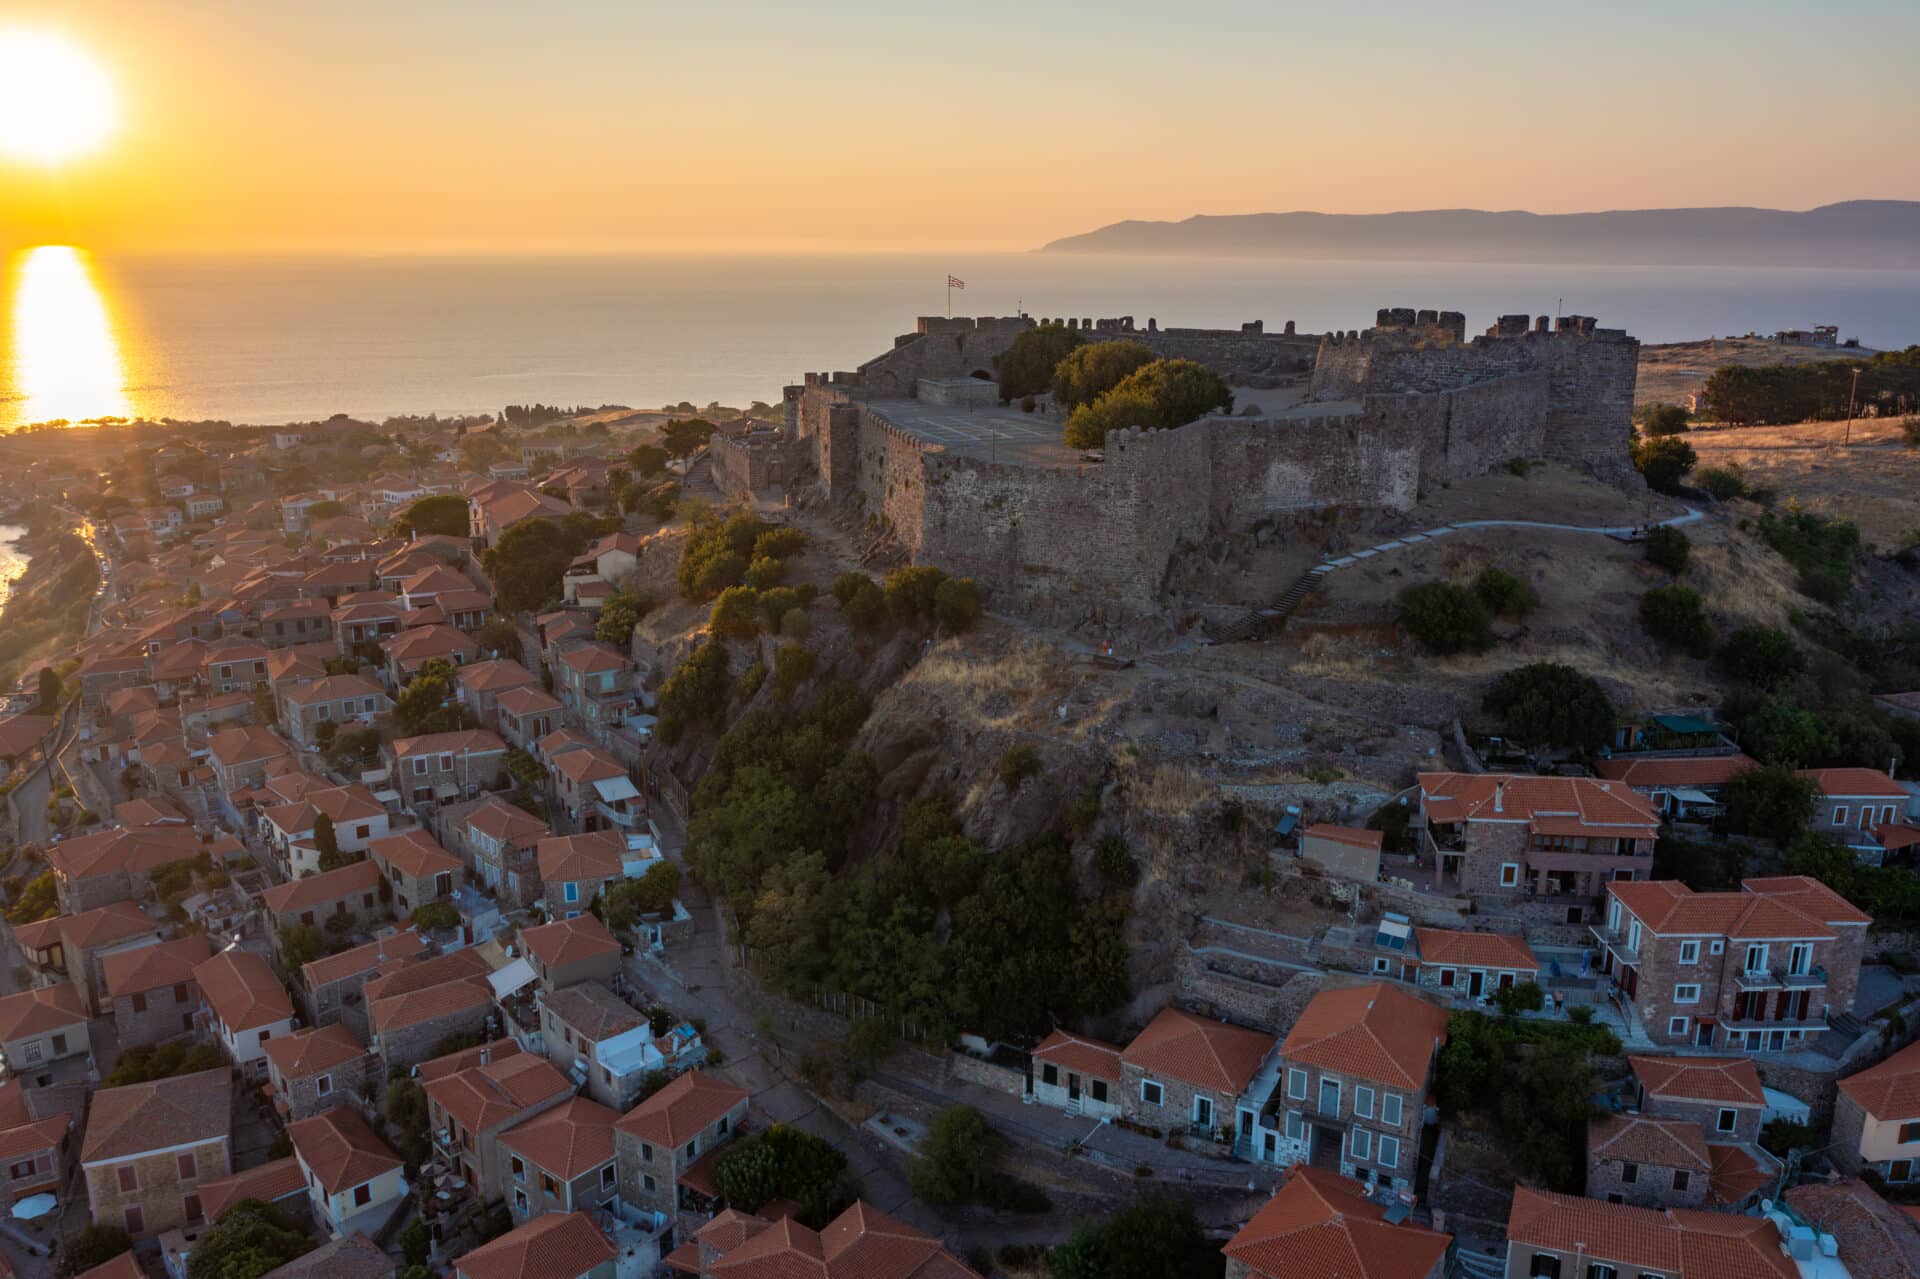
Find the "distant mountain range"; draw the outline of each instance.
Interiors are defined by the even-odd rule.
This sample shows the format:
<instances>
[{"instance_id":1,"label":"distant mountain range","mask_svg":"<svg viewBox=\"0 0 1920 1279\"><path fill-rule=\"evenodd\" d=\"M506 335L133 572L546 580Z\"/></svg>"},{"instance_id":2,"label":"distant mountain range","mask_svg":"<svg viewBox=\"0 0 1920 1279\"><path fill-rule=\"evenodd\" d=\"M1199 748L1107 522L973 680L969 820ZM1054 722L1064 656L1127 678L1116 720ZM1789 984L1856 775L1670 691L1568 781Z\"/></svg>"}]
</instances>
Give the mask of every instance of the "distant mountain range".
<instances>
[{"instance_id":1,"label":"distant mountain range","mask_svg":"<svg viewBox=\"0 0 1920 1279\"><path fill-rule=\"evenodd\" d=\"M1041 252L1369 260L1443 260L1500 263L1920 268L1920 202L1860 199L1798 212L1744 207L1631 210L1568 214L1538 214L1522 211L1436 210L1361 215L1300 212L1191 217L1179 222L1125 221L1047 243Z\"/></svg>"}]
</instances>

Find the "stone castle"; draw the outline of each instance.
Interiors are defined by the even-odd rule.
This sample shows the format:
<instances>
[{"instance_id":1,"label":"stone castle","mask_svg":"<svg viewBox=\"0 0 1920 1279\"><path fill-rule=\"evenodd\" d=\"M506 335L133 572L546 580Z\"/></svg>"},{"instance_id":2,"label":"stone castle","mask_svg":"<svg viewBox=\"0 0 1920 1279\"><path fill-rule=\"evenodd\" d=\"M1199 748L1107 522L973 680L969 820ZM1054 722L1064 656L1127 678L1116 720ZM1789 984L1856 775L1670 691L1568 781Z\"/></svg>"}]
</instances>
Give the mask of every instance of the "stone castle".
<instances>
[{"instance_id":1,"label":"stone castle","mask_svg":"<svg viewBox=\"0 0 1920 1279\"><path fill-rule=\"evenodd\" d=\"M1460 312L1384 309L1371 329L1313 336L1248 324L1236 330L1136 328L1131 319L1062 321L1098 340L1114 336L1142 342L1164 356L1194 359L1222 372L1244 402L1250 390L1282 388L1295 402L1273 413L1210 416L1172 430L1115 432L1101 457L1076 454L1059 444L1059 416L1021 413L966 390L991 380L995 359L1034 318L925 318L888 351L851 372L813 373L785 391L785 427L752 458L715 450L722 481L767 497L770 477L817 485L833 505L885 528L912 559L977 579L998 608L1054 617L1145 618L1166 610L1169 573L1181 551L1206 547L1215 538L1318 516L1332 508L1406 510L1436 486L1488 473L1520 458L1560 461L1622 483L1635 478L1628 457L1639 342L1586 316L1507 316L1470 339Z\"/></svg>"}]
</instances>

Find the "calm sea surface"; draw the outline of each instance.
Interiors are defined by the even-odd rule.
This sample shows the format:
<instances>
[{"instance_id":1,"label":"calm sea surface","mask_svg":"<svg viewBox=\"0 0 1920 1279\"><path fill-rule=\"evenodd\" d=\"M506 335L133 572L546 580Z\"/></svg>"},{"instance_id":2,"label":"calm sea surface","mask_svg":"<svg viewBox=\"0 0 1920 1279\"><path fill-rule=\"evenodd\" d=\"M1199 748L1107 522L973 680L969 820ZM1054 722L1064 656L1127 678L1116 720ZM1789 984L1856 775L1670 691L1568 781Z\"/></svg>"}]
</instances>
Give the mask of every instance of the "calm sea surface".
<instances>
[{"instance_id":1,"label":"calm sea surface","mask_svg":"<svg viewBox=\"0 0 1920 1279\"><path fill-rule=\"evenodd\" d=\"M953 296L954 313L1156 317L1163 326L1232 326L1258 318L1275 330L1291 318L1305 331L1367 327L1380 305L1463 309L1476 332L1502 312L1591 314L1650 343L1829 323L1877 348L1920 342L1920 272L1179 261L1050 256L738 256L278 258L120 258L47 247L19 252L0 265L0 429L48 418L124 414L274 423L327 416L494 410L509 402L661 404L770 400L808 369L850 368L885 349L921 315L944 313L948 273L967 281Z\"/></svg>"}]
</instances>

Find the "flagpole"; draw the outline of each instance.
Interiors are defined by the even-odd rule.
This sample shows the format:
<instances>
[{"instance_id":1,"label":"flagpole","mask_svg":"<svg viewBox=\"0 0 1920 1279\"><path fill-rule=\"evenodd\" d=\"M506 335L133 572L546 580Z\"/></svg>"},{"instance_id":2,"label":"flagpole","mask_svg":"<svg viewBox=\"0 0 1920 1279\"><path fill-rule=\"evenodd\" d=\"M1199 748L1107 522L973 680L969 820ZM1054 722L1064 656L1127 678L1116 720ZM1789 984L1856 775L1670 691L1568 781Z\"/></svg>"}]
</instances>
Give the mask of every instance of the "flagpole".
<instances>
[{"instance_id":1,"label":"flagpole","mask_svg":"<svg viewBox=\"0 0 1920 1279\"><path fill-rule=\"evenodd\" d=\"M947 277L946 300L947 318L951 319L952 313L951 308L952 276L949 272Z\"/></svg>"}]
</instances>

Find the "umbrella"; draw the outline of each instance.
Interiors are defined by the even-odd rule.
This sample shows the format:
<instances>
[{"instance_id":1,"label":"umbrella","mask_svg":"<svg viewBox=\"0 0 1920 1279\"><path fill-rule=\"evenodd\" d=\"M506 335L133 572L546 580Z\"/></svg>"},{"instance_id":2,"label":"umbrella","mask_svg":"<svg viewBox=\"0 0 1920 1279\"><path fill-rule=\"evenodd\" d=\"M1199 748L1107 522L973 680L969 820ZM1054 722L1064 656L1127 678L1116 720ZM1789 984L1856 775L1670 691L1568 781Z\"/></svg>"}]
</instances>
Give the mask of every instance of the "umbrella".
<instances>
[{"instance_id":1,"label":"umbrella","mask_svg":"<svg viewBox=\"0 0 1920 1279\"><path fill-rule=\"evenodd\" d=\"M28 1197L16 1203L12 1209L12 1217L22 1220L32 1220L45 1216L57 1207L57 1197L49 1193L40 1193Z\"/></svg>"}]
</instances>

